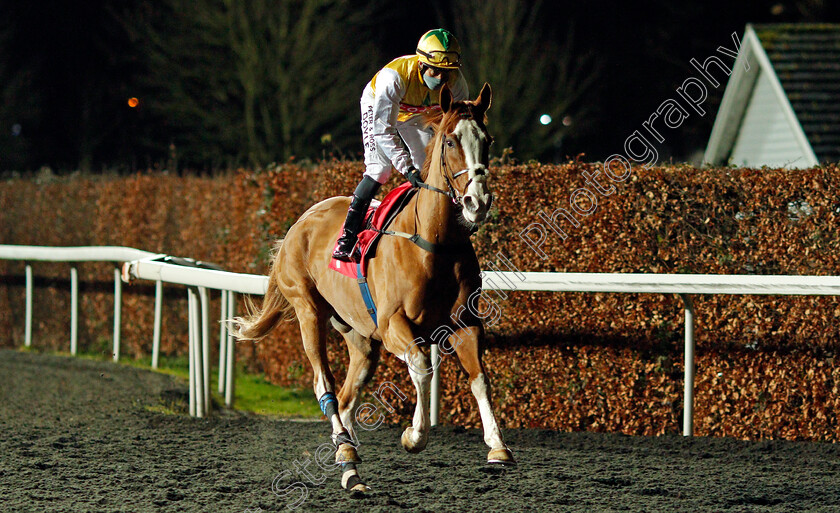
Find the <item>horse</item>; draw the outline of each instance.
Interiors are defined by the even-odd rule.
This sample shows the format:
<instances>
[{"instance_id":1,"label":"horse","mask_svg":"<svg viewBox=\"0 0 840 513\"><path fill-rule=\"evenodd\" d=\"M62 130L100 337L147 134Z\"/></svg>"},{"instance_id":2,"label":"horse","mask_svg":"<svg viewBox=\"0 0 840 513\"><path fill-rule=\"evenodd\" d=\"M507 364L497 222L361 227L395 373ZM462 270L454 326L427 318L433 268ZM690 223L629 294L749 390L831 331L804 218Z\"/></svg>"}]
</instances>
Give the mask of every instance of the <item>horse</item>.
<instances>
[{"instance_id":1,"label":"horse","mask_svg":"<svg viewBox=\"0 0 840 513\"><path fill-rule=\"evenodd\" d=\"M305 351L314 372L314 390L323 412L331 423L336 463L342 467L342 487L350 491L365 493L370 488L361 481L356 466L359 461L353 424L362 386L370 381L378 363L381 346L406 363L418 397L411 425L401 434L401 445L410 453L422 452L428 442L431 369L428 351L430 335L446 354L456 353L478 404L486 444L490 448L487 463L516 464L512 452L505 444L491 404L490 386L479 351L485 333L474 303L481 286L480 267L469 237L486 218L492 201L489 185L489 149L492 139L486 127L485 113L491 105L492 90L486 82L475 101L454 101L446 85L440 93L440 112L431 125L435 132L426 150L427 157L421 173L424 183L388 228L405 236L382 236L375 257L369 261L367 283L376 306L375 318L363 303L358 282L329 268L333 248L350 203L350 197L335 197L319 202L306 211L275 246L267 290L260 309L251 308L248 315L231 320L237 340L261 340L279 323L297 318ZM328 320L346 340L350 359L346 379L336 399L334 377L327 363L326 338Z\"/></svg>"}]
</instances>

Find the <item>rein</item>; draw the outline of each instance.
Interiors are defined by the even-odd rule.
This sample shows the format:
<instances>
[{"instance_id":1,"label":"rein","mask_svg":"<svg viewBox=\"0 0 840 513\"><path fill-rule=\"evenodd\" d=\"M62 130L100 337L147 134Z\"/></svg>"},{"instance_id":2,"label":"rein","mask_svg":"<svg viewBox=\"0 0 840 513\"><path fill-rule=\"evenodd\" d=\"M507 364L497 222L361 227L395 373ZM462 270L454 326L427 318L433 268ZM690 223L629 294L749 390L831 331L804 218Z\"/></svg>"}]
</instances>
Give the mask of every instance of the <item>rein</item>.
<instances>
[{"instance_id":1,"label":"rein","mask_svg":"<svg viewBox=\"0 0 840 513\"><path fill-rule=\"evenodd\" d=\"M472 248L471 244L447 244L433 243L423 238L417 233L411 234L396 231L384 230L376 230L381 234L401 237L410 241L425 251L435 254L457 253L468 246ZM468 172L468 169L464 169L454 174L450 175L445 159L446 141L444 136L441 145L441 168L444 179L447 185L448 191L437 188L422 181L418 187L448 196L455 206L460 204L464 195L459 193L454 187L452 183L460 176ZM470 179L464 188L465 192L469 186Z\"/></svg>"}]
</instances>

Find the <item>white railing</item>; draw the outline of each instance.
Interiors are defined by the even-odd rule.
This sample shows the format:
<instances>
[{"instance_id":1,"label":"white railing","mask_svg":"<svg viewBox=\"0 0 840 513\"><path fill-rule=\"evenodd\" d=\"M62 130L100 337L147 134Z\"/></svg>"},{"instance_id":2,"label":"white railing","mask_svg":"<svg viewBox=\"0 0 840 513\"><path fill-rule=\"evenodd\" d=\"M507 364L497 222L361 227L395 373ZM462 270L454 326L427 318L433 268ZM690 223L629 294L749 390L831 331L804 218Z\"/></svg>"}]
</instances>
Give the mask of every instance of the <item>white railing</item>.
<instances>
[{"instance_id":1,"label":"white railing","mask_svg":"<svg viewBox=\"0 0 840 513\"><path fill-rule=\"evenodd\" d=\"M694 324L694 311L691 294L821 295L840 295L840 276L784 276L672 274L504 272L483 272L483 289L488 290L508 290L566 292L597 292L678 294L684 302L685 321L684 368L684 412L683 435L693 436L695 357ZM140 261L127 264L137 270L133 275L139 278L155 279L172 272L171 278L182 284L232 289L240 284L239 292L263 295L267 287L267 277L229 273L218 273L196 270L189 273L179 268L155 266ZM438 423L440 400L439 372L440 354L438 345L432 345L432 363L434 370L431 394L431 418L433 426Z\"/></svg>"},{"instance_id":2,"label":"white railing","mask_svg":"<svg viewBox=\"0 0 840 513\"><path fill-rule=\"evenodd\" d=\"M189 259L177 258L126 247L52 247L0 245L0 259L25 261L26 287L25 346L30 348L32 341L33 276L31 262L110 262L114 264L114 305L113 360L118 362L120 355L122 288L123 281L128 281L128 276L120 272L126 261L144 262L144 269L155 267L154 262L159 262L168 270L144 277L155 281L155 305L152 358L152 367L158 369L160 346L163 290L163 282L190 285L189 277L197 271L213 285L212 278L219 271L207 268L214 266ZM206 287L189 287L188 291L190 350L190 414L196 416L203 416L210 408L209 377L209 341L209 294ZM234 354L230 338L223 326L220 330L220 352L219 393L224 394L226 404L232 407L234 394L233 378ZM70 351L74 356L77 352L78 324L78 275L76 267L71 266L71 330ZM235 314L235 297L232 291L222 290L221 320ZM240 291L256 294L265 292L252 287L232 287L233 291ZM238 280L248 284L256 282L237 274ZM181 276L187 276L186 282ZM254 277L259 281L262 277Z\"/></svg>"},{"instance_id":3,"label":"white railing","mask_svg":"<svg viewBox=\"0 0 840 513\"><path fill-rule=\"evenodd\" d=\"M670 274L488 272L483 273L483 288L487 290L508 291L593 292L678 294L684 302L685 318L684 414L683 435L693 436L694 370L694 310L690 295L703 294L813 295L840 295L840 276L734 275ZM161 282L188 286L190 350L190 410L192 415L202 416L209 408L209 338L208 289L220 290L222 294L221 320L234 317L234 293L261 295L267 290L268 277L235 273L203 268L201 263L143 252L139 252L122 266L122 280L145 279L156 281L159 299ZM230 405L233 399L233 340L222 325L220 333L219 391L225 393L226 403ZM437 424L439 412L439 377L437 369L441 360L437 345L432 347L433 366L436 370L432 385L432 423ZM36 260L21 246L0 246L0 257L21 260ZM44 260L60 261L56 249L113 249L135 251L128 248L38 248ZM27 311L31 312L31 271L27 265ZM156 336L159 340L159 300L156 300ZM115 299L115 340L117 335L119 301ZM95 260L112 261L110 257L79 259L78 255L68 261ZM119 294L120 288L115 283L115 294Z\"/></svg>"},{"instance_id":4,"label":"white railing","mask_svg":"<svg viewBox=\"0 0 840 513\"><path fill-rule=\"evenodd\" d=\"M694 338L694 311L691 294L786 295L840 295L840 276L743 275L660 274L602 273L539 273L485 272L483 286L489 290L508 290L570 292L650 293L665 294L677 294L683 299L685 314L684 373L684 410L683 435L693 436L693 416L695 363L694 358L695 343Z\"/></svg>"},{"instance_id":5,"label":"white railing","mask_svg":"<svg viewBox=\"0 0 840 513\"><path fill-rule=\"evenodd\" d=\"M122 271L123 280L129 282L133 279L145 279L187 286L188 293L190 414L200 417L211 409L210 394L209 289L219 290L221 294L221 310L220 319L224 321L235 316L235 293L257 295L265 295L269 279L264 276L234 273L207 268L207 264L169 257L152 257L124 263ZM234 340L222 323L220 327L219 374L219 393L224 394L226 404L232 407L234 398Z\"/></svg>"},{"instance_id":6,"label":"white railing","mask_svg":"<svg viewBox=\"0 0 840 513\"><path fill-rule=\"evenodd\" d=\"M156 254L132 248L104 246L92 247L51 247L8 245L0 245L0 259L26 261L25 270L26 304L25 309L25 346L30 348L32 340L32 322L33 276L30 262L66 262L70 263L87 262L111 262L115 264L114 273L114 315L113 360L118 361L120 352L120 335L122 284L120 277L119 264L125 261L157 256ZM70 271L71 285L71 325L70 350L73 355L77 353L78 322L78 275L76 266L72 266ZM159 333L159 315L157 315L155 325ZM158 290L157 301L160 297L160 291Z\"/></svg>"}]
</instances>

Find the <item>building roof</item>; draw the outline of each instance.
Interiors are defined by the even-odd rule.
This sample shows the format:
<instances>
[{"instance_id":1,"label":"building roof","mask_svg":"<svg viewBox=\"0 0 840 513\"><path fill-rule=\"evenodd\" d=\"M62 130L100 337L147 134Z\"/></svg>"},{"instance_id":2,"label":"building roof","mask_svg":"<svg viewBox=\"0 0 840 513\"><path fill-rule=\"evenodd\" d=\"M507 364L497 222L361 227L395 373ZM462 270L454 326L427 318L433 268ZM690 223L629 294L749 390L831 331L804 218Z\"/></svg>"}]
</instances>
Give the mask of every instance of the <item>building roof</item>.
<instances>
[{"instance_id":1,"label":"building roof","mask_svg":"<svg viewBox=\"0 0 840 513\"><path fill-rule=\"evenodd\" d=\"M768 74L775 103L784 115L796 145L804 158L799 160L797 167L840 161L840 24L798 24L754 25L747 24L738 59L731 75L712 131L704 160L711 163L725 162L730 156L744 121L748 106L761 73Z\"/></svg>"},{"instance_id":2,"label":"building roof","mask_svg":"<svg viewBox=\"0 0 840 513\"><path fill-rule=\"evenodd\" d=\"M818 159L822 162L840 162L840 24L787 24L782 25L757 25L753 28L767 55L793 109Z\"/></svg>"}]
</instances>

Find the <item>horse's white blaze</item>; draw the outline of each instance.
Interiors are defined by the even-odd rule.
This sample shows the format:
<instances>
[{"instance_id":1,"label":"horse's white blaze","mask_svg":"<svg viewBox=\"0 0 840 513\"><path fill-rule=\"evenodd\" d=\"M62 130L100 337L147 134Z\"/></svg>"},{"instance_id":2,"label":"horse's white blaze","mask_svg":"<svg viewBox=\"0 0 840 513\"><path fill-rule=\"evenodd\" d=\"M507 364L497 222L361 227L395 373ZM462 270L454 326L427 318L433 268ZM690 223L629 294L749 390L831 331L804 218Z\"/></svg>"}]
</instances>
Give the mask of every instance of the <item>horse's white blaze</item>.
<instances>
[{"instance_id":1,"label":"horse's white blaze","mask_svg":"<svg viewBox=\"0 0 840 513\"><path fill-rule=\"evenodd\" d=\"M485 167L481 162L481 151L486 140L486 136L480 128L475 120L464 119L459 121L453 133L457 136L465 156L467 167L470 172L471 179L476 168L481 168Z\"/></svg>"},{"instance_id":2,"label":"horse's white blaze","mask_svg":"<svg viewBox=\"0 0 840 513\"><path fill-rule=\"evenodd\" d=\"M459 122L453 132L459 140L465 158L467 171L470 181L462 201L464 217L471 222L480 222L484 220L490 200L490 195L486 186L486 166L482 161L483 149L488 142L486 133L481 129L476 121L463 119Z\"/></svg>"}]
</instances>

